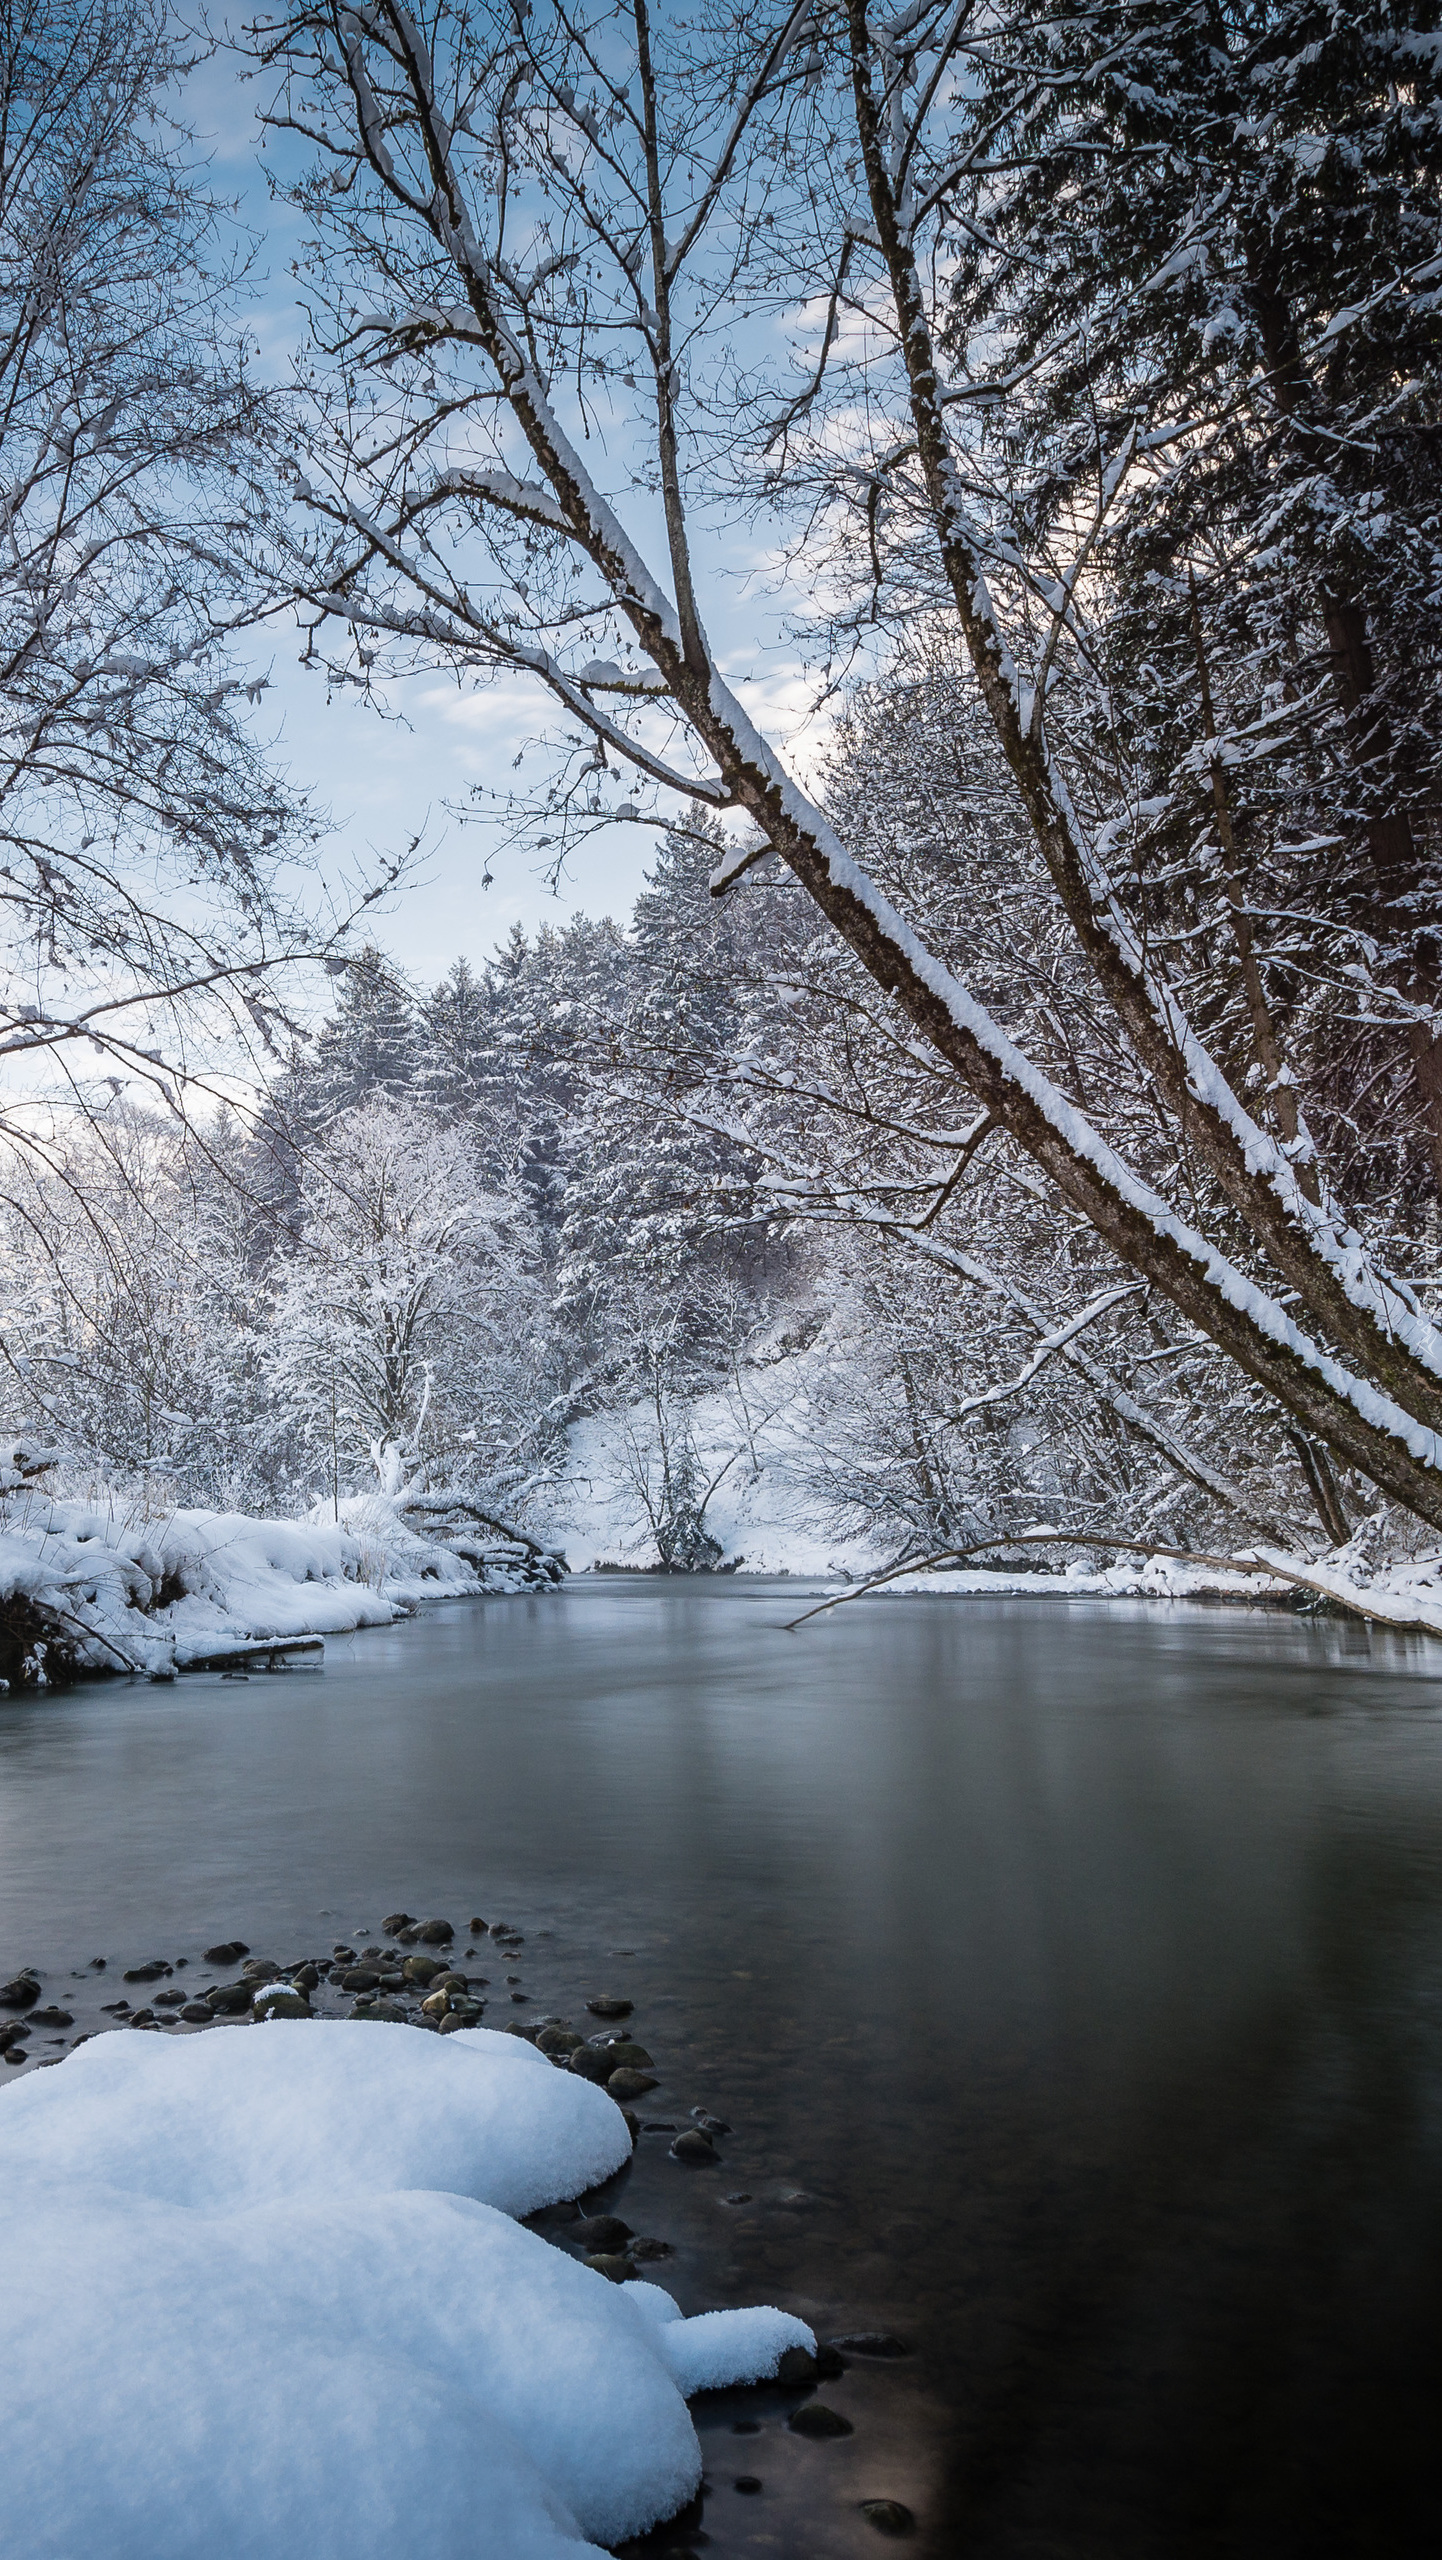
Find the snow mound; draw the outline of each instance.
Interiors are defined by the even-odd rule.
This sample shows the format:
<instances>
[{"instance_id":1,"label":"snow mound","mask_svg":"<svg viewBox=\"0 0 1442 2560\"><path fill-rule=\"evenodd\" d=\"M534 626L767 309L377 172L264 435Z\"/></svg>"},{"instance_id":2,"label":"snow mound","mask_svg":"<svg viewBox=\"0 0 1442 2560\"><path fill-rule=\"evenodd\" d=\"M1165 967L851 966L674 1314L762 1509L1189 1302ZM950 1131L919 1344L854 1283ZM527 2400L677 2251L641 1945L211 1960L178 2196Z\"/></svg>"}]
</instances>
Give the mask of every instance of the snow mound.
<instances>
[{"instance_id":1,"label":"snow mound","mask_svg":"<svg viewBox=\"0 0 1442 2560\"><path fill-rule=\"evenodd\" d=\"M257 2031L170 2041L158 2035L106 2035L0 2094L0 2175L9 2203L5 2285L0 2291L0 2387L7 2416L6 2544L29 2560L309 2560L565 2560L646 2529L694 2494L701 2460L685 2394L773 2375L787 2346L815 2344L803 2322L770 2308L682 2318L672 2298L651 2284L612 2285L509 2218L593 2185L630 2155L625 2121L605 2093L553 2068L521 2040L476 2030L441 2040L377 2022L279 2021Z\"/></svg>"}]
</instances>

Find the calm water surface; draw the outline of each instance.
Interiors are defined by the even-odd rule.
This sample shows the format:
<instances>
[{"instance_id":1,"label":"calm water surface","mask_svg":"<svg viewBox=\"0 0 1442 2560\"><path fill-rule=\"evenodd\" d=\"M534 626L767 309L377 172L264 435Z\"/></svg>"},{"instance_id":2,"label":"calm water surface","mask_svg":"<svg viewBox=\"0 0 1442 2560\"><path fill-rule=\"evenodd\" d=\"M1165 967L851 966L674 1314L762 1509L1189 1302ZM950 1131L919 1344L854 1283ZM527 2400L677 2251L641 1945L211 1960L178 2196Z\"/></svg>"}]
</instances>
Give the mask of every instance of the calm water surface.
<instances>
[{"instance_id":1,"label":"calm water surface","mask_svg":"<svg viewBox=\"0 0 1442 2560\"><path fill-rule=\"evenodd\" d=\"M659 2273L688 2307L759 2297L798 2308L824 2332L892 2327L914 2351L890 2366L856 2364L823 2394L856 2428L839 2444L801 2442L764 2394L700 2406L710 2485L702 2524L646 2548L851 2560L886 2548L858 2511L864 2497L900 2497L917 2512L917 2554L1069 2560L1430 2552L1442 2527L1442 1718L1438 1655L1390 1637L1278 1616L1041 1600L871 1600L788 1637L798 1585L585 1581L554 1598L450 1606L407 1626L330 1642L323 1672L95 1690L0 1705L0 1965L32 1960L89 2026L69 1970L104 1952L112 1968L235 1933L284 1962L376 1926L389 1908L509 1919L526 1934L515 1988L568 2015L595 1989L623 1989L663 2075L651 2109L679 2123L699 2103L731 2122L718 2171L683 2171L653 2133L607 2198L678 2253ZM488 1948L494 2025L510 2014L502 1959Z\"/></svg>"}]
</instances>

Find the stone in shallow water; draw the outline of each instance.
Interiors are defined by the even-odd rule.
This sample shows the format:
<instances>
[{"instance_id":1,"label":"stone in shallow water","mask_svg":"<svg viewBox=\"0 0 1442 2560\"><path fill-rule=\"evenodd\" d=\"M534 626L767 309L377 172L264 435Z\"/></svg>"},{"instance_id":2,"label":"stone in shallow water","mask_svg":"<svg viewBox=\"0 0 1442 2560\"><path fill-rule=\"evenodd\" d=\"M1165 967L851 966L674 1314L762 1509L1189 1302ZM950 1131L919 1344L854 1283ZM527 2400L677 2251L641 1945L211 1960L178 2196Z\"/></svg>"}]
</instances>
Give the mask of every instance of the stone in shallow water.
<instances>
[{"instance_id":1,"label":"stone in shallow water","mask_svg":"<svg viewBox=\"0 0 1442 2560\"><path fill-rule=\"evenodd\" d=\"M543 2027L537 2035L536 2042L539 2050L549 2055L568 2055L582 2046L586 2040L568 2027L557 2023Z\"/></svg>"},{"instance_id":2,"label":"stone in shallow water","mask_svg":"<svg viewBox=\"0 0 1442 2560\"><path fill-rule=\"evenodd\" d=\"M854 2433L852 2423L839 2412L820 2402L808 2402L793 2411L788 2421L790 2430L799 2435L818 2440L837 2439Z\"/></svg>"},{"instance_id":3,"label":"stone in shallow water","mask_svg":"<svg viewBox=\"0 0 1442 2560\"><path fill-rule=\"evenodd\" d=\"M632 2229L617 2215L580 2216L571 2226L568 2235L590 2252L620 2250L633 2236Z\"/></svg>"},{"instance_id":4,"label":"stone in shallow water","mask_svg":"<svg viewBox=\"0 0 1442 2560\"><path fill-rule=\"evenodd\" d=\"M877 2531L889 2537L899 2537L910 2534L914 2530L915 2520L911 2511L902 2502L890 2499L870 2499L860 2502L860 2511Z\"/></svg>"},{"instance_id":5,"label":"stone in shallow water","mask_svg":"<svg viewBox=\"0 0 1442 2560\"><path fill-rule=\"evenodd\" d=\"M353 1993L372 1990L378 1987L380 1977L375 1970L365 1967L352 1967L343 1972L340 1977L340 1988Z\"/></svg>"},{"instance_id":6,"label":"stone in shallow water","mask_svg":"<svg viewBox=\"0 0 1442 2560\"><path fill-rule=\"evenodd\" d=\"M455 1933L453 1925L442 1919L433 1919L423 1923L418 1932L420 1942L431 1945L449 1945L454 1938Z\"/></svg>"},{"instance_id":7,"label":"stone in shallow water","mask_svg":"<svg viewBox=\"0 0 1442 2560\"><path fill-rule=\"evenodd\" d=\"M628 2258L621 2254L601 2252L586 2255L583 2262L586 2266L615 2283L624 2283L630 2279L634 2271Z\"/></svg>"},{"instance_id":8,"label":"stone in shallow water","mask_svg":"<svg viewBox=\"0 0 1442 2560\"><path fill-rule=\"evenodd\" d=\"M188 2002L179 2012L183 2019L193 2024L211 2024L214 2014L208 2004L202 2001Z\"/></svg>"},{"instance_id":9,"label":"stone in shallow water","mask_svg":"<svg viewBox=\"0 0 1442 2560\"><path fill-rule=\"evenodd\" d=\"M841 2334L828 2343L843 2355L858 2355L890 2360L906 2356L912 2351L895 2333L882 2331Z\"/></svg>"},{"instance_id":10,"label":"stone in shallow water","mask_svg":"<svg viewBox=\"0 0 1442 2560\"><path fill-rule=\"evenodd\" d=\"M596 2039L597 2047L609 2055L613 2068L620 2069L645 2070L651 2068L653 2059L648 2050L638 2042L628 2037L619 2037L604 2040ZM705 2127L707 2131L715 2127Z\"/></svg>"},{"instance_id":11,"label":"stone in shallow water","mask_svg":"<svg viewBox=\"0 0 1442 2560\"><path fill-rule=\"evenodd\" d=\"M414 1916L402 1911L391 1914L382 1920L382 1934L389 1938L395 1938L401 1930L417 1925Z\"/></svg>"},{"instance_id":12,"label":"stone in shallow water","mask_svg":"<svg viewBox=\"0 0 1442 2560\"><path fill-rule=\"evenodd\" d=\"M583 2043L570 2053L568 2067L574 2073L598 2085L604 2085L609 2079L614 2067L608 2054Z\"/></svg>"},{"instance_id":13,"label":"stone in shallow water","mask_svg":"<svg viewBox=\"0 0 1442 2560\"><path fill-rule=\"evenodd\" d=\"M170 1975L174 1969L169 1963L160 1959L155 1959L124 1971L123 1979L128 1982L150 1982Z\"/></svg>"},{"instance_id":14,"label":"stone in shallow water","mask_svg":"<svg viewBox=\"0 0 1442 2560\"><path fill-rule=\"evenodd\" d=\"M688 2130L678 2135L669 2147L669 2155L678 2161L691 2165L717 2165L717 2155L709 2138L698 2130Z\"/></svg>"},{"instance_id":15,"label":"stone in shallow water","mask_svg":"<svg viewBox=\"0 0 1442 2560\"><path fill-rule=\"evenodd\" d=\"M585 2005L590 2013L602 2018L623 2018L632 2014L634 2002L607 1994L600 1994L588 2000Z\"/></svg>"},{"instance_id":16,"label":"stone in shallow water","mask_svg":"<svg viewBox=\"0 0 1442 2560\"><path fill-rule=\"evenodd\" d=\"M34 2026L55 2028L68 2026L74 2023L73 2014L57 2006L50 2006L43 2008L35 2008L30 2015L30 2023Z\"/></svg>"},{"instance_id":17,"label":"stone in shallow water","mask_svg":"<svg viewBox=\"0 0 1442 2560\"><path fill-rule=\"evenodd\" d=\"M40 1996L40 1985L37 1977L22 1972L0 1987L0 2007L16 2010L24 2010L33 2006Z\"/></svg>"},{"instance_id":18,"label":"stone in shallow water","mask_svg":"<svg viewBox=\"0 0 1442 2560\"><path fill-rule=\"evenodd\" d=\"M754 2475L742 2475L734 2478L733 2487L737 2492L746 2495L760 2494L764 2485L760 2478Z\"/></svg>"},{"instance_id":19,"label":"stone in shallow water","mask_svg":"<svg viewBox=\"0 0 1442 2560\"><path fill-rule=\"evenodd\" d=\"M658 2084L655 2075L634 2068L624 2067L614 2070L605 2084L610 2094L619 2101L634 2099L654 2089Z\"/></svg>"},{"instance_id":20,"label":"stone in shallow water","mask_svg":"<svg viewBox=\"0 0 1442 2560\"><path fill-rule=\"evenodd\" d=\"M251 1951L244 1942L233 1940L218 1943L205 1951L205 1961L222 1967L238 1962Z\"/></svg>"}]
</instances>

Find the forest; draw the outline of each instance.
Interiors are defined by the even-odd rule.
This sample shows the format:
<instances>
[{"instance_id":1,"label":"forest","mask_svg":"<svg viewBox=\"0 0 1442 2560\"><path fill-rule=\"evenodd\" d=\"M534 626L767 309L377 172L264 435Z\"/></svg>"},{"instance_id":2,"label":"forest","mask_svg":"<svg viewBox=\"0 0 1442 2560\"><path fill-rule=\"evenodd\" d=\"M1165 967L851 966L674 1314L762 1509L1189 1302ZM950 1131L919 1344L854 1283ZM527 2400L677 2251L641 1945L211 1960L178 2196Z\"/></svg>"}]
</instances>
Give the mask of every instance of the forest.
<instances>
[{"instance_id":1,"label":"forest","mask_svg":"<svg viewBox=\"0 0 1442 2560\"><path fill-rule=\"evenodd\" d=\"M745 1487L767 1564L994 1563L1271 1557L1284 1583L1425 1591L1442 1529L1442 927L1441 43L1417 6L1217 5L720 7L281 6L229 40L262 99L306 339L289 372L266 363L246 299L275 282L228 218L181 113L193 62L164 15L29 0L5 28L1 880L6 963L0 1282L8 1498L336 1521L359 1496L472 1510L544 1544L606 1497L602 1559L697 1571L744 1561ZM385 722L418 678L527 690L535 735L445 820L504 861L579 883L602 829L641 830L650 867L634 914L573 918L491 947L479 895L448 976L412 984L384 948L410 855L396 844L336 886L299 739L268 737L256 649L285 651ZM808 686L815 751L791 762L750 712L743 622L707 589L726 524L763 538Z\"/></svg>"}]
</instances>

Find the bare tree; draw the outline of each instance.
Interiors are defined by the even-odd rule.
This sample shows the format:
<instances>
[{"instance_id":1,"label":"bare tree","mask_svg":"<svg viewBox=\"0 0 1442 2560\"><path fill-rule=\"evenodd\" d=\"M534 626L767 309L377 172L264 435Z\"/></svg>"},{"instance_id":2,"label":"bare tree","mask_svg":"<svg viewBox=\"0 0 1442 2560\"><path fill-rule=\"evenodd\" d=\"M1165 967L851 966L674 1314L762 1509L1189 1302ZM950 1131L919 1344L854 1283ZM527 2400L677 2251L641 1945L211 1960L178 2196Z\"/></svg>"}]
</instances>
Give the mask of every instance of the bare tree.
<instances>
[{"instance_id":1,"label":"bare tree","mask_svg":"<svg viewBox=\"0 0 1442 2560\"><path fill-rule=\"evenodd\" d=\"M1421 1518L1442 1526L1442 1340L1405 1282L1389 1277L1311 1172L1310 1140L1264 1127L1186 1017L1175 981L1131 921L1053 737L1052 708L1065 671L1086 664L1088 568L1135 453L1098 451L1094 508L1067 559L1031 555L1004 510L981 506L969 463L967 382L947 379L939 352L948 255L937 233L954 177L947 106L969 6L710 8L655 27L645 0L625 9L310 1L272 16L254 42L283 80L276 121L312 139L317 327L334 369L310 476L296 482L310 522L295 575L336 666L364 682L373 662L443 665L467 683L507 669L548 690L570 741L553 796L564 835L608 814L607 781L628 771L641 795L734 814L747 828L718 892L768 847L780 855L881 986L1076 1212L1301 1424ZM879 584L881 527L921 565L919 592L961 638L1028 824L1090 970L1169 1122L1184 1171L1174 1184L1123 1156L1062 1086L1018 1046L874 880L750 719L709 642L696 584L694 506L739 483L810 511L812 557L839 505L860 496ZM737 375L734 309L764 297L788 306L808 358L783 410ZM846 359L845 399L816 410L831 367ZM789 457L815 411L820 424L792 471Z\"/></svg>"},{"instance_id":2,"label":"bare tree","mask_svg":"<svg viewBox=\"0 0 1442 2560\"><path fill-rule=\"evenodd\" d=\"M283 895L286 863L311 852L317 829L259 745L250 713L265 681L235 664L232 647L274 591L269 523L285 423L282 403L253 380L235 310L245 262L170 110L186 64L164 7L107 0L4 0L0 15L0 1048L15 1087L49 1078L77 1100L105 1103L104 1073L173 1101L213 1055L216 1037L263 1057L281 1023L276 971L326 948L335 924L318 926ZM24 1139L34 1125L14 1110L7 1124Z\"/></svg>"}]
</instances>

